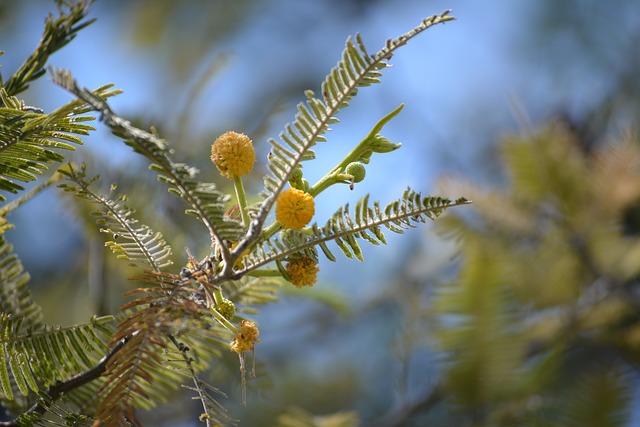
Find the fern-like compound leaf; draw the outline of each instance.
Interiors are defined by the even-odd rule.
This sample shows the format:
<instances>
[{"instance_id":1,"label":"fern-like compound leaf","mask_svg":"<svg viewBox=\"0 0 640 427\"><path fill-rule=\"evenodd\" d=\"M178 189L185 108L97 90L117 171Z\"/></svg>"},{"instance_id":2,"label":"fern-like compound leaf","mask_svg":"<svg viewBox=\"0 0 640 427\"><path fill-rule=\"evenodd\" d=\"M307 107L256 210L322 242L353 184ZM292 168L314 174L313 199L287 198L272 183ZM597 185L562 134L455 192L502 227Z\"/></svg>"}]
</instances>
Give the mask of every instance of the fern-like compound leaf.
<instances>
[{"instance_id":1,"label":"fern-like compound leaf","mask_svg":"<svg viewBox=\"0 0 640 427\"><path fill-rule=\"evenodd\" d=\"M236 314L240 316L257 314L256 306L270 303L278 301L277 292L280 286L281 281L275 278L258 278L245 276L238 280L224 282L222 285L224 293L229 300L234 301L237 310Z\"/></svg>"},{"instance_id":2,"label":"fern-like compound leaf","mask_svg":"<svg viewBox=\"0 0 640 427\"><path fill-rule=\"evenodd\" d=\"M327 141L324 135L329 129L329 125L338 121L337 114L341 109L348 106L351 99L357 95L359 88L380 82L381 70L390 66L388 61L396 49L421 32L434 25L455 19L446 12L426 19L416 28L394 40L389 40L382 49L372 56L368 53L360 36L348 39L340 61L329 73L321 86L322 98L317 98L311 90L305 91L307 102L298 104L298 111L293 122L286 125L284 130L279 135L280 141L269 139L272 148L268 167L271 173L264 178L263 202L257 207L256 220L253 228L257 230L264 222L273 205L278 194L283 190L293 171L303 161L313 158L312 147L319 142Z\"/></svg>"},{"instance_id":3,"label":"fern-like compound leaf","mask_svg":"<svg viewBox=\"0 0 640 427\"><path fill-rule=\"evenodd\" d=\"M64 7L60 7L58 16L49 15L46 19L43 34L38 45L34 51L12 76L7 79L3 85L7 94L14 96L28 88L29 83L39 78L45 74L45 66L50 56L73 40L79 31L93 23L96 19L84 20L87 15L90 1L76 1L74 2L59 2L66 3ZM4 81L0 73L0 84Z\"/></svg>"},{"instance_id":4,"label":"fern-like compound leaf","mask_svg":"<svg viewBox=\"0 0 640 427\"><path fill-rule=\"evenodd\" d=\"M95 179L86 179L86 171L84 165L78 170L71 166L67 169L61 169L60 172L67 176L71 183L60 185L63 189L100 207L94 214L102 232L113 236L113 240L105 243L118 258L128 261L130 266L142 268L158 272L172 264L171 256L172 252L171 248L164 240L161 233L155 232L148 226L139 224L137 219L133 216L135 211L126 204L128 198L123 195L116 198L111 194L102 195L93 191L90 186Z\"/></svg>"},{"instance_id":5,"label":"fern-like compound leaf","mask_svg":"<svg viewBox=\"0 0 640 427\"><path fill-rule=\"evenodd\" d=\"M0 101L5 107L0 107L0 191L17 193L25 189L20 183L34 181L47 169L49 164L64 161L64 156L58 150L74 150L76 145L82 144L80 137L95 129L83 122L94 119L85 115L89 110L84 102L76 99L48 114L33 110L15 97L9 95L5 88L0 88ZM93 91L96 96L107 98L119 93L108 85ZM6 199L0 193L0 202Z\"/></svg>"},{"instance_id":6,"label":"fern-like compound leaf","mask_svg":"<svg viewBox=\"0 0 640 427\"><path fill-rule=\"evenodd\" d=\"M104 100L87 90L79 87L68 71L54 71L53 76L54 82L66 89L101 113L101 120L117 135L136 152L141 154L151 161L150 168L158 174L158 179L169 187L169 191L179 197L191 207L186 212L195 216L206 226L213 241L217 243L218 247L223 248L223 258L228 261L228 250L224 240L237 240L244 235L245 230L241 223L234 219L225 218L226 203L230 200L230 196L218 191L213 183L205 183L195 179L198 173L197 169L182 163L175 162L172 157L172 151L167 142L155 134L136 128L128 121L116 115Z\"/></svg>"},{"instance_id":7,"label":"fern-like compound leaf","mask_svg":"<svg viewBox=\"0 0 640 427\"><path fill-rule=\"evenodd\" d=\"M71 377L93 367L107 349L106 340L113 334L107 324L112 320L111 316L96 318L88 323L64 327L39 326L34 328L26 326L22 319L3 312L0 316L0 386L1 397L9 402L16 401L20 394L24 396L42 391L46 387Z\"/></svg>"},{"instance_id":8,"label":"fern-like compound leaf","mask_svg":"<svg viewBox=\"0 0 640 427\"><path fill-rule=\"evenodd\" d=\"M25 328L32 328L40 325L42 317L42 312L41 308L33 299L30 291L27 286L29 279L29 274L25 272L22 264L17 256L12 252L13 246L7 243L4 237L0 234L0 312L13 316L14 319L20 319L20 321Z\"/></svg>"},{"instance_id":9,"label":"fern-like compound leaf","mask_svg":"<svg viewBox=\"0 0 640 427\"><path fill-rule=\"evenodd\" d=\"M198 376L196 364L200 358L195 358L191 355L206 354L211 354L212 351L202 352L181 340L173 339L172 340L176 348L175 352L171 350L167 353L172 356L169 366L185 377L191 378L193 386L182 385L182 387L192 391L196 394L193 398L199 400L203 410L200 419L208 425L229 425L230 420L223 406L215 399L220 396L225 396L222 392L204 381ZM196 341L197 345L202 342ZM218 353L217 357L221 357Z\"/></svg>"},{"instance_id":10,"label":"fern-like compound leaf","mask_svg":"<svg viewBox=\"0 0 640 427\"><path fill-rule=\"evenodd\" d=\"M358 201L352 215L348 204L342 207L321 227L315 224L303 231L286 231L268 240L259 242L249 255L243 258L246 272L303 251L305 255L315 258L314 247L319 246L326 257L332 261L336 258L326 243L333 241L347 258L363 259L359 242L364 240L375 245L386 244L383 227L395 233L403 233L406 229L414 227L419 223L423 223L428 219L434 219L448 208L471 203L463 198L452 200L441 197L424 196L408 188L399 199L391 202L382 208L377 201L370 205L368 195Z\"/></svg>"}]
</instances>

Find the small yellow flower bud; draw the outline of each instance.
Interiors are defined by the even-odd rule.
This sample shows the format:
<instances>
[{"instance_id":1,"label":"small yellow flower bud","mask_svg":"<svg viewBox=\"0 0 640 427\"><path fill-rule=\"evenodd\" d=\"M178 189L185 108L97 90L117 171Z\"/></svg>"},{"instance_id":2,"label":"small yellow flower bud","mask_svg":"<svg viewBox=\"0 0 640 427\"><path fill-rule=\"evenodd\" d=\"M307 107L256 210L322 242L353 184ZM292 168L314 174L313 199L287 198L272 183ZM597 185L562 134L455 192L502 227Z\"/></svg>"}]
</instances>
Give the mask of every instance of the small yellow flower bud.
<instances>
[{"instance_id":1,"label":"small yellow flower bud","mask_svg":"<svg viewBox=\"0 0 640 427\"><path fill-rule=\"evenodd\" d=\"M242 320L239 325L238 330L239 331L234 340L230 344L231 350L240 354L244 353L248 350L253 350L255 343L261 341L258 339L259 331L255 323L250 321Z\"/></svg>"},{"instance_id":2,"label":"small yellow flower bud","mask_svg":"<svg viewBox=\"0 0 640 427\"><path fill-rule=\"evenodd\" d=\"M310 194L298 189L291 188L282 192L277 198L276 211L276 218L285 229L298 229L307 225L311 220L315 212L315 206L313 197Z\"/></svg>"},{"instance_id":3,"label":"small yellow flower bud","mask_svg":"<svg viewBox=\"0 0 640 427\"><path fill-rule=\"evenodd\" d=\"M222 175L230 179L236 176L242 176L248 174L253 168L256 156L252 141L244 134L228 131L217 138L212 145L211 154L211 159Z\"/></svg>"},{"instance_id":4,"label":"small yellow flower bud","mask_svg":"<svg viewBox=\"0 0 640 427\"><path fill-rule=\"evenodd\" d=\"M286 269L290 282L298 288L305 286L313 286L317 281L317 275L319 271L319 267L317 267L317 262L306 256L293 260L287 264Z\"/></svg>"}]
</instances>

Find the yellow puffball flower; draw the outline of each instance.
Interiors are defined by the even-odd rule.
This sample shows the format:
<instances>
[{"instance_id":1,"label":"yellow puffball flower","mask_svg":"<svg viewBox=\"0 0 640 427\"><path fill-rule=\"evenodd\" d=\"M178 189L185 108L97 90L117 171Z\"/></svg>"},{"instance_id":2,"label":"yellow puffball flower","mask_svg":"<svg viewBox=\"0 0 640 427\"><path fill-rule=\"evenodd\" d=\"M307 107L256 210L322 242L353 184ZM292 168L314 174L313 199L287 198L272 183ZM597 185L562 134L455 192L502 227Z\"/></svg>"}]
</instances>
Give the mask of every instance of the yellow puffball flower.
<instances>
[{"instance_id":1,"label":"yellow puffball flower","mask_svg":"<svg viewBox=\"0 0 640 427\"><path fill-rule=\"evenodd\" d=\"M244 134L228 131L216 139L212 145L211 152L211 159L222 175L230 179L248 174L253 168L256 157L252 141Z\"/></svg>"},{"instance_id":2,"label":"yellow puffball flower","mask_svg":"<svg viewBox=\"0 0 640 427\"><path fill-rule=\"evenodd\" d=\"M313 286L317 281L317 275L319 271L319 267L317 267L317 262L308 257L305 256L294 260L287 264L286 269L287 273L292 284L298 288L305 286Z\"/></svg>"},{"instance_id":3,"label":"yellow puffball flower","mask_svg":"<svg viewBox=\"0 0 640 427\"><path fill-rule=\"evenodd\" d=\"M315 212L315 206L313 197L310 194L298 189L291 188L282 192L277 198L276 211L276 218L285 229L299 229L307 225L311 220Z\"/></svg>"},{"instance_id":4,"label":"yellow puffball flower","mask_svg":"<svg viewBox=\"0 0 640 427\"><path fill-rule=\"evenodd\" d=\"M255 322L244 320L239 323L238 332L235 339L230 344L231 350L240 354L244 353L248 350L253 350L255 343L261 341L258 339L259 331Z\"/></svg>"}]
</instances>

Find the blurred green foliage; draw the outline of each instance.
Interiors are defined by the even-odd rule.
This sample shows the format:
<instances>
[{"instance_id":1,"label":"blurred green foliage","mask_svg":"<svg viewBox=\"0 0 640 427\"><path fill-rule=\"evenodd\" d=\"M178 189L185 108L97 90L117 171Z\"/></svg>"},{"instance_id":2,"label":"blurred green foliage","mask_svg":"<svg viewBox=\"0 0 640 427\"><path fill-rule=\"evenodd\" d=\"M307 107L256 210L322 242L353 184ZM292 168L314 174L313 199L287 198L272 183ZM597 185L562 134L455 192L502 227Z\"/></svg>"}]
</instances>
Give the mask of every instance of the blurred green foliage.
<instances>
[{"instance_id":1,"label":"blurred green foliage","mask_svg":"<svg viewBox=\"0 0 640 427\"><path fill-rule=\"evenodd\" d=\"M442 357L443 398L463 425L488 426L624 426L629 420L632 393L640 354L639 280L640 274L640 231L625 220L640 204L640 148L636 134L628 133L611 142L589 149L578 137L560 124L554 124L536 132L507 140L500 145L509 178L508 188L490 191L469 183L448 181L444 186L466 192L474 201L474 216L448 216L439 226L444 232L455 234L460 242L461 271L456 279L438 287L434 303L438 322L433 334Z\"/></svg>"}]
</instances>

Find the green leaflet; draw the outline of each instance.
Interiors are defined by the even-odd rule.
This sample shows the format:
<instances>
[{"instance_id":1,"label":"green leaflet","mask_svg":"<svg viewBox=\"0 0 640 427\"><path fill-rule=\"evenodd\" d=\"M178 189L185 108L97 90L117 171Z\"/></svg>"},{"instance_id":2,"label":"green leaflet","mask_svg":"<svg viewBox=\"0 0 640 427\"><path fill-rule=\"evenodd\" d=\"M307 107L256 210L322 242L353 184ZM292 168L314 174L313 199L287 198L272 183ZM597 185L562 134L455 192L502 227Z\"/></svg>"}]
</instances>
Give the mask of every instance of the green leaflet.
<instances>
[{"instance_id":1,"label":"green leaflet","mask_svg":"<svg viewBox=\"0 0 640 427\"><path fill-rule=\"evenodd\" d=\"M12 253L13 247L5 241L4 236L0 236L0 305L6 315L11 315L25 327L34 327L40 324L42 317L42 311L40 306L33 301L31 294L27 286L29 279L29 274L25 272L21 262L16 255Z\"/></svg>"},{"instance_id":2,"label":"green leaflet","mask_svg":"<svg viewBox=\"0 0 640 427\"><path fill-rule=\"evenodd\" d=\"M351 99L357 95L359 88L380 82L381 70L389 66L388 61L396 49L405 44L409 39L434 25L455 19L446 11L439 15L435 15L422 21L420 25L409 32L393 40L388 40L384 47L372 56L368 53L360 36L348 39L340 60L327 76L321 86L322 98L317 98L312 90L305 91L307 102L298 104L298 111L293 122L286 125L284 130L279 134L280 142L273 139L268 140L272 147L268 168L272 174L264 177L264 190L261 195L265 199L257 209L257 223L262 226L275 201L276 197L284 188L294 170L302 161L313 158L312 147L318 142L326 141L324 134L330 129L329 125L338 122L337 113L343 108L348 106Z\"/></svg>"},{"instance_id":3,"label":"green leaflet","mask_svg":"<svg viewBox=\"0 0 640 427\"><path fill-rule=\"evenodd\" d=\"M0 101L5 106L0 108L0 191L16 194L25 189L19 182L34 181L47 170L50 163L64 161L64 156L56 150L73 150L75 145L83 144L78 135L86 135L94 128L81 122L94 118L83 116L88 110L84 102L73 100L62 107L48 114L36 112L15 97L9 95L6 88L0 88ZM95 95L105 98L118 94L118 90L111 90L111 85L106 85L94 91ZM0 193L0 202L7 199Z\"/></svg>"},{"instance_id":4,"label":"green leaflet","mask_svg":"<svg viewBox=\"0 0 640 427\"><path fill-rule=\"evenodd\" d=\"M138 220L133 217L135 211L126 205L127 197L123 195L115 199L108 195L100 195L88 188L96 179L86 179L86 169L84 165L78 171L71 165L66 169L59 170L73 183L59 186L65 191L72 192L77 196L85 199L101 207L100 211L93 212L97 222L101 227L102 232L110 234L115 239L105 243L118 258L128 261L131 266L147 269L158 272L172 264L171 258L172 252L171 248L164 240L161 233L155 232L145 225L138 224Z\"/></svg>"},{"instance_id":5,"label":"green leaflet","mask_svg":"<svg viewBox=\"0 0 640 427\"><path fill-rule=\"evenodd\" d=\"M236 281L228 281L223 284L224 291L228 299L235 302L237 310L236 316L241 316L245 314L253 314L257 313L255 306L274 302L278 299L276 294L280 286L281 282L278 278L255 278L246 276Z\"/></svg>"},{"instance_id":6,"label":"green leaflet","mask_svg":"<svg viewBox=\"0 0 640 427\"><path fill-rule=\"evenodd\" d=\"M346 257L362 260L362 255L358 240L364 240L375 245L387 243L381 228L382 226L395 233L403 233L405 229L414 227L428 219L434 219L448 208L471 203L463 198L452 201L441 197L425 197L408 188L399 199L391 202L382 209L377 201L370 207L368 194L357 202L353 216L351 215L348 204L340 208L323 227L313 224L304 232L286 233L286 244L282 244L282 237L275 236L268 240L258 242L257 247L243 259L246 267L243 271L249 271L299 252L304 252L309 256L318 257L310 250L319 245L326 257L335 261L335 257L325 242L334 241Z\"/></svg>"},{"instance_id":7,"label":"green leaflet","mask_svg":"<svg viewBox=\"0 0 640 427\"><path fill-rule=\"evenodd\" d=\"M31 55L20 67L3 85L9 95L13 96L24 91L29 87L29 83L39 78L45 74L45 66L50 55L57 51L73 40L79 31L93 23L96 19L84 20L89 10L87 1L79 1L67 5L67 10L59 9L60 13L57 18L50 14L45 21L45 28L39 44ZM0 73L0 85L3 80Z\"/></svg>"},{"instance_id":8,"label":"green leaflet","mask_svg":"<svg viewBox=\"0 0 640 427\"><path fill-rule=\"evenodd\" d=\"M96 318L88 323L64 327L41 327L24 329L21 319L14 320L12 315L4 313L0 315L0 328L2 332L0 339L0 386L3 397L10 401L16 399L16 391L25 396L32 392L40 392L42 388L68 378L92 367L103 355L107 348L105 343L111 332L103 326L112 320L111 316ZM88 336L92 336L91 346L77 344Z\"/></svg>"},{"instance_id":9,"label":"green leaflet","mask_svg":"<svg viewBox=\"0 0 640 427\"><path fill-rule=\"evenodd\" d=\"M234 220L225 220L224 215L229 196L217 190L213 183L205 183L197 180L198 169L185 164L176 162L172 159L172 150L167 142L152 132L147 132L135 127L128 121L114 114L107 103L102 99L86 89L79 87L69 72L57 70L52 73L54 82L66 89L101 113L101 118L108 127L136 152L144 156L151 162L150 169L158 173L158 180L164 183L169 187L169 191L182 199L190 207L186 212L195 216L206 226L209 233L219 246L225 248L224 253L225 259L228 254L224 240L238 240L245 232L242 224Z\"/></svg>"},{"instance_id":10,"label":"green leaflet","mask_svg":"<svg viewBox=\"0 0 640 427\"><path fill-rule=\"evenodd\" d=\"M0 351L0 384L2 388L2 392L8 400L13 400L14 398L9 375L8 368L8 356L6 346L2 345L2 351Z\"/></svg>"}]
</instances>

